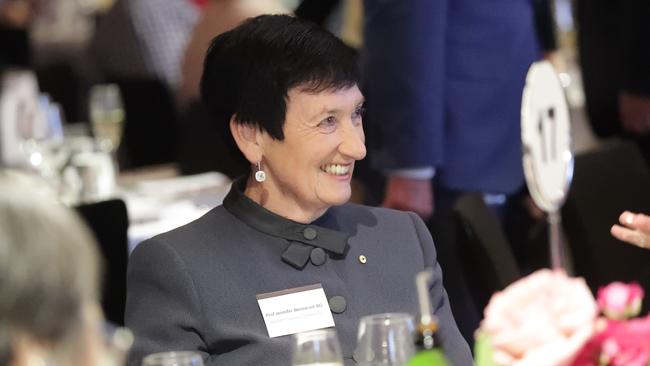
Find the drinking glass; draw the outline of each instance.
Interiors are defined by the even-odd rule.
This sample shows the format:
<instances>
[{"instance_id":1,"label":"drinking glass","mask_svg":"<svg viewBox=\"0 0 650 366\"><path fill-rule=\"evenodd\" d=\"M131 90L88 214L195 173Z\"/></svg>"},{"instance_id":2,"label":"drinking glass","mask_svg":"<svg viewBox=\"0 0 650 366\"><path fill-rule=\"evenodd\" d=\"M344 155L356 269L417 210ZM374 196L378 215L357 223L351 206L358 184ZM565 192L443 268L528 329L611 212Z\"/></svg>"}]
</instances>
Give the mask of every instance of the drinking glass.
<instances>
[{"instance_id":1,"label":"drinking glass","mask_svg":"<svg viewBox=\"0 0 650 366\"><path fill-rule=\"evenodd\" d=\"M356 361L363 366L404 366L415 353L414 340L414 323L412 315L401 313L385 313L373 315L363 317L360 321L357 340L357 349L355 353Z\"/></svg>"},{"instance_id":2,"label":"drinking glass","mask_svg":"<svg viewBox=\"0 0 650 366\"><path fill-rule=\"evenodd\" d=\"M191 351L175 351L171 352L165 352L152 354L147 356L143 359L142 366L203 366L203 360L199 353Z\"/></svg>"},{"instance_id":3,"label":"drinking glass","mask_svg":"<svg viewBox=\"0 0 650 366\"><path fill-rule=\"evenodd\" d=\"M326 366L343 366L343 359L337 335L334 329L331 328L299 333L294 336L295 341L292 366L313 366L317 365Z\"/></svg>"},{"instance_id":4,"label":"drinking glass","mask_svg":"<svg viewBox=\"0 0 650 366\"><path fill-rule=\"evenodd\" d=\"M89 108L92 131L94 136L99 142L103 149L111 153L115 151L118 147L122 138L125 115L121 96L119 88L116 84L100 84L92 87L90 92L89 101Z\"/></svg>"}]
</instances>

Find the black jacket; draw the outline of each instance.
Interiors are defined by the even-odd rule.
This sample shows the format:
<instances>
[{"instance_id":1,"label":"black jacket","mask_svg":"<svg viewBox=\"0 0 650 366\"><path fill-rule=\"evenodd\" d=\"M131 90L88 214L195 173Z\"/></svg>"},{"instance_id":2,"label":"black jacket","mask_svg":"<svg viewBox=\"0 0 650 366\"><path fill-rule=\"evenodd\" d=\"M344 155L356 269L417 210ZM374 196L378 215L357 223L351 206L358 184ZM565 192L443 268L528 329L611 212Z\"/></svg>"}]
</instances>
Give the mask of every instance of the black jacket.
<instances>
[{"instance_id":1,"label":"black jacket","mask_svg":"<svg viewBox=\"0 0 650 366\"><path fill-rule=\"evenodd\" d=\"M155 352L175 350L196 350L203 354L207 365L246 365L285 366L291 363L292 337L269 338L256 299L257 294L321 283L327 297L341 296L345 301L334 309L329 302L347 365L352 365L359 319L365 315L389 312L407 312L415 315L418 309L413 276L427 266L435 266L435 280L430 292L433 307L441 322L440 337L449 358L457 366L472 365L471 352L456 327L442 283L442 276L432 239L424 224L415 214L349 204L331 208L311 225L300 224L280 217L263 208L244 196L235 184L223 204L192 223L144 242L135 249L130 258L127 285L126 325L134 331L136 339L128 364L139 366L143 356ZM324 263L320 264L316 252L325 253ZM364 264L358 259L362 254L368 259Z\"/></svg>"}]
</instances>

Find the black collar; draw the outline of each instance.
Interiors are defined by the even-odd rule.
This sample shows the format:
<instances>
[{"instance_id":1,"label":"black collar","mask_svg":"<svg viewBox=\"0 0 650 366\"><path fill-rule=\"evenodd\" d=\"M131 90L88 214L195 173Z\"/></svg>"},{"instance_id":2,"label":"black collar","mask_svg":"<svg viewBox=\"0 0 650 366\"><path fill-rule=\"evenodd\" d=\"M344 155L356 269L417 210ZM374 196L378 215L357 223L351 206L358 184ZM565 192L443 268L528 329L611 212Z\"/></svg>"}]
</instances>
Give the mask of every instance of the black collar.
<instances>
[{"instance_id":1,"label":"black collar","mask_svg":"<svg viewBox=\"0 0 650 366\"><path fill-rule=\"evenodd\" d=\"M326 228L321 226L331 221L329 210L322 216L310 224L303 224L282 217L264 208L242 193L246 184L246 176L233 182L231 190L225 198L223 204L224 208L246 224L259 231L275 237L283 238L289 241L289 245L282 254L283 261L298 269L303 269L309 259L312 247L318 247L343 256L349 235L333 229Z\"/></svg>"}]
</instances>

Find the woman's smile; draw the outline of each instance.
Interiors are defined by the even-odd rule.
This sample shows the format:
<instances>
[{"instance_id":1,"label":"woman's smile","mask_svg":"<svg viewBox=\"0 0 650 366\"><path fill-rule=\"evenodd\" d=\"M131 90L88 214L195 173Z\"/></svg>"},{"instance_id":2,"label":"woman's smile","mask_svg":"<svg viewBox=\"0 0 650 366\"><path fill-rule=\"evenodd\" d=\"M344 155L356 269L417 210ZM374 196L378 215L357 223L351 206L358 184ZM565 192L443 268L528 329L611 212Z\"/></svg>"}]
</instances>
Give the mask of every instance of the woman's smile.
<instances>
[{"instance_id":1,"label":"woman's smile","mask_svg":"<svg viewBox=\"0 0 650 366\"><path fill-rule=\"evenodd\" d=\"M336 177L341 178L350 179L353 167L352 162L347 164L325 164L320 167L320 170L325 173Z\"/></svg>"}]
</instances>

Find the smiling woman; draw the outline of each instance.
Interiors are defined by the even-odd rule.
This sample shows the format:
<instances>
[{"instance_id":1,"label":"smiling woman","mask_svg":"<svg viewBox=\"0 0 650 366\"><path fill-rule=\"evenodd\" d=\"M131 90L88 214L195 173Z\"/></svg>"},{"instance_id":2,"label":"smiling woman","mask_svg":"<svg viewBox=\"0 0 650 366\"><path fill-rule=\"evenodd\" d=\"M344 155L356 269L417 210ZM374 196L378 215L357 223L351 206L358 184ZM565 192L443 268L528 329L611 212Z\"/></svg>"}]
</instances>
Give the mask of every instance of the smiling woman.
<instances>
[{"instance_id":1,"label":"smiling woman","mask_svg":"<svg viewBox=\"0 0 650 366\"><path fill-rule=\"evenodd\" d=\"M347 202L350 198L351 192L350 183L354 167L354 162L365 157L364 136L360 111L364 100L357 86L344 89L324 92L316 94L302 90L298 87L289 90L286 118L283 129L284 139L280 141L249 124L237 124L234 116L230 123L234 138L239 148L249 161L258 161L267 173L265 182L250 181L244 193L263 207L284 217L298 222L309 223L322 215L329 207Z\"/></svg>"},{"instance_id":2,"label":"smiling woman","mask_svg":"<svg viewBox=\"0 0 650 366\"><path fill-rule=\"evenodd\" d=\"M334 325L341 340L346 365L353 364L357 324L363 315L396 311L417 313L417 303L413 280L417 272L432 266L436 273L429 295L440 322L440 337L449 358L456 365L472 365L470 352L456 327L444 289L433 242L423 222L414 214L350 204L350 184L356 161L366 157L362 119L364 98L359 89L357 63L353 52L337 38L313 24L287 16L262 16L250 19L238 27L215 38L207 54L200 92L215 124L241 152L241 161L252 169L249 174L235 181L223 204L196 221L138 245L129 261L126 323L137 335L130 363L138 366L144 354L173 350L194 350L202 353L207 365L288 365L291 361L292 340L286 335ZM313 306L320 310L297 322L295 316L277 317L282 311ZM284 302L284 307L272 307L276 301Z\"/></svg>"}]
</instances>

